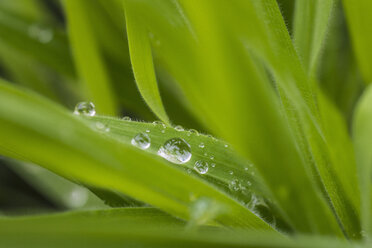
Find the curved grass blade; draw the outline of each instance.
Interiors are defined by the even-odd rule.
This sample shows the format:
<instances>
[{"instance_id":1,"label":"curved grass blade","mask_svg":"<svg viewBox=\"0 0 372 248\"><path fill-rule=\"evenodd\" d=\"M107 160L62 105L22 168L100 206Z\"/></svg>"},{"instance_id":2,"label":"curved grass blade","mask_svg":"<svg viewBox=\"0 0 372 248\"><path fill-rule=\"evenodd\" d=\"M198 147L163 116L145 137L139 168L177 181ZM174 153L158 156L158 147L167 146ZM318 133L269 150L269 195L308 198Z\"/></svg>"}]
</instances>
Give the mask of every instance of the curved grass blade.
<instances>
[{"instance_id":1,"label":"curved grass blade","mask_svg":"<svg viewBox=\"0 0 372 248\"><path fill-rule=\"evenodd\" d=\"M276 235L269 232L245 231L203 227L196 230L185 230L185 223L161 212L152 208L126 208L101 211L73 212L64 214L40 216L21 218L0 218L0 245L7 248L33 247L41 248L53 246L57 248L68 247L74 248L87 247L109 247L113 248L127 246L132 247L209 247L231 248L233 247L266 248L278 247L295 248L315 247L322 248L333 248L360 247L356 244L330 238L303 236L288 238Z\"/></svg>"},{"instance_id":2,"label":"curved grass blade","mask_svg":"<svg viewBox=\"0 0 372 248\"><path fill-rule=\"evenodd\" d=\"M93 130L91 125L73 115L62 108L36 95L17 89L2 81L0 85L0 127L2 131L0 135L0 153L3 155L36 163L64 177L92 186L115 190L160 208L172 214L185 219L190 219L190 209L201 199L210 199L227 211L216 216L215 222L230 226L243 226L261 229L271 229L271 227L244 207L228 196L215 188L199 179L170 166L158 157L153 156L133 147L102 136ZM55 160L56 156L62 159Z\"/></svg>"},{"instance_id":3,"label":"curved grass blade","mask_svg":"<svg viewBox=\"0 0 372 248\"><path fill-rule=\"evenodd\" d=\"M97 38L94 33L94 28L89 21L89 14L86 6L90 2L86 0L65 0L64 4L67 16L68 27L70 43L71 44L77 69L83 84L85 93L87 98L95 102L98 111L105 114L114 115L118 112L117 106L116 97L112 89L110 78L108 74L106 66L103 59Z\"/></svg>"},{"instance_id":4,"label":"curved grass blade","mask_svg":"<svg viewBox=\"0 0 372 248\"><path fill-rule=\"evenodd\" d=\"M140 19L132 9L135 7L131 5L131 1L124 1L128 40L131 60L134 74L138 88L146 102L155 114L163 121L169 125L169 119L163 105L157 83L156 78L151 49L151 44L149 38L149 34L144 25L140 20Z\"/></svg>"}]
</instances>

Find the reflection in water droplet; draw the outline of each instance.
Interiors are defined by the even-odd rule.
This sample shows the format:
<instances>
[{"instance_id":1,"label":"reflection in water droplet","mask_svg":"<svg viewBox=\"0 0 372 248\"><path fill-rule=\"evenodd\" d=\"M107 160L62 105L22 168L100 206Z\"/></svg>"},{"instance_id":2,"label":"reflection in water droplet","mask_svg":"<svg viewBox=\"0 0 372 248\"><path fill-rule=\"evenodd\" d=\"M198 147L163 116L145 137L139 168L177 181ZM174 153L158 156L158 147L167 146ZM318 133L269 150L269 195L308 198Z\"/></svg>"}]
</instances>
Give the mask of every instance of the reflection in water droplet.
<instances>
[{"instance_id":1,"label":"reflection in water droplet","mask_svg":"<svg viewBox=\"0 0 372 248\"><path fill-rule=\"evenodd\" d=\"M208 172L209 166L207 162L205 161L199 160L195 162L194 169L200 174L206 174Z\"/></svg>"},{"instance_id":2,"label":"reflection in water droplet","mask_svg":"<svg viewBox=\"0 0 372 248\"><path fill-rule=\"evenodd\" d=\"M91 102L81 102L77 104L74 111L74 114L79 115L90 116L94 116L95 114L96 113L94 104Z\"/></svg>"},{"instance_id":3,"label":"reflection in water droplet","mask_svg":"<svg viewBox=\"0 0 372 248\"><path fill-rule=\"evenodd\" d=\"M147 133L140 133L131 139L131 144L139 148L144 150L150 147L151 143L151 140Z\"/></svg>"},{"instance_id":4,"label":"reflection in water droplet","mask_svg":"<svg viewBox=\"0 0 372 248\"><path fill-rule=\"evenodd\" d=\"M160 147L157 154L169 161L178 164L183 164L187 162L191 159L192 154L191 151L191 147L184 139L180 138L173 138L168 140Z\"/></svg>"},{"instance_id":5,"label":"reflection in water droplet","mask_svg":"<svg viewBox=\"0 0 372 248\"><path fill-rule=\"evenodd\" d=\"M199 146L200 148L204 148L205 146L203 142L199 144Z\"/></svg>"}]
</instances>

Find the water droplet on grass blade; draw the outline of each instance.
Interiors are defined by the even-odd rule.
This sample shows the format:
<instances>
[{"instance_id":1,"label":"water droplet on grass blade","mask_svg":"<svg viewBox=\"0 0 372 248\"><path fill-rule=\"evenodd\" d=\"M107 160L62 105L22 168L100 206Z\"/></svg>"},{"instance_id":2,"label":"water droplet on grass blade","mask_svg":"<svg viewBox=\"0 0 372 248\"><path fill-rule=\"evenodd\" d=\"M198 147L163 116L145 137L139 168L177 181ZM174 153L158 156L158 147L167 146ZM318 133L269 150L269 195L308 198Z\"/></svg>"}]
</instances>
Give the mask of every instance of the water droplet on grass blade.
<instances>
[{"instance_id":1,"label":"water droplet on grass blade","mask_svg":"<svg viewBox=\"0 0 372 248\"><path fill-rule=\"evenodd\" d=\"M191 147L184 139L180 138L173 138L168 140L160 147L157 154L169 161L178 164L183 164L187 162L191 159L192 154L191 151Z\"/></svg>"},{"instance_id":2,"label":"water droplet on grass blade","mask_svg":"<svg viewBox=\"0 0 372 248\"><path fill-rule=\"evenodd\" d=\"M205 146L203 142L199 144L199 146L200 148L204 148Z\"/></svg>"},{"instance_id":3,"label":"water droplet on grass blade","mask_svg":"<svg viewBox=\"0 0 372 248\"><path fill-rule=\"evenodd\" d=\"M131 144L139 148L144 150L150 147L151 143L151 140L149 136L145 133L140 133L131 139Z\"/></svg>"},{"instance_id":4,"label":"water droplet on grass blade","mask_svg":"<svg viewBox=\"0 0 372 248\"><path fill-rule=\"evenodd\" d=\"M199 160L195 162L194 169L200 174L206 174L208 172L209 166L207 162L205 161Z\"/></svg>"},{"instance_id":5,"label":"water droplet on grass blade","mask_svg":"<svg viewBox=\"0 0 372 248\"><path fill-rule=\"evenodd\" d=\"M41 27L40 25L36 24L32 25L31 25L28 30L28 33L30 37L36 39L41 43L45 44L51 42L54 36L54 35L53 31L49 29Z\"/></svg>"},{"instance_id":6,"label":"water droplet on grass blade","mask_svg":"<svg viewBox=\"0 0 372 248\"><path fill-rule=\"evenodd\" d=\"M94 114L96 113L94 104L91 102L81 102L77 104L74 111L74 114L79 115L92 116L96 115Z\"/></svg>"},{"instance_id":7,"label":"water droplet on grass blade","mask_svg":"<svg viewBox=\"0 0 372 248\"><path fill-rule=\"evenodd\" d=\"M184 128L182 126L178 125L174 127L176 129L174 130L180 131L184 131Z\"/></svg>"},{"instance_id":8,"label":"water droplet on grass blade","mask_svg":"<svg viewBox=\"0 0 372 248\"><path fill-rule=\"evenodd\" d=\"M104 124L105 123L100 122L96 122L95 125L96 129L100 130L98 131L109 132L110 130L111 129Z\"/></svg>"},{"instance_id":9,"label":"water droplet on grass blade","mask_svg":"<svg viewBox=\"0 0 372 248\"><path fill-rule=\"evenodd\" d=\"M131 117L127 116L124 116L122 119L122 120L127 121L131 121Z\"/></svg>"}]
</instances>

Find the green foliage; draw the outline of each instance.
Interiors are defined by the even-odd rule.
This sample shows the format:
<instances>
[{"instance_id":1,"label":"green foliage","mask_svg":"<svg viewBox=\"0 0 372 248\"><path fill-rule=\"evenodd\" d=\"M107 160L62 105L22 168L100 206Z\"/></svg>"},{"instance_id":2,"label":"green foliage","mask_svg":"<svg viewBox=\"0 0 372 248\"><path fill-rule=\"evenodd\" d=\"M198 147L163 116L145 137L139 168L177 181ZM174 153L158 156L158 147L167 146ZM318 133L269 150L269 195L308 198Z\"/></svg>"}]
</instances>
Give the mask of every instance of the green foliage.
<instances>
[{"instance_id":1,"label":"green foliage","mask_svg":"<svg viewBox=\"0 0 372 248\"><path fill-rule=\"evenodd\" d=\"M279 0L106 0L20 1L0 1L0 76L4 78L0 80L0 153L2 162L59 209L77 210L60 213L12 217L0 216L0 247L121 247L125 245L139 247L337 247L369 246L371 231L371 106L371 88L364 91L361 77L367 84L370 76L368 28L370 5L368 1L332 0L297 1ZM176 137L191 153L191 157L177 164L164 154L165 143ZM89 115L73 113L73 106L80 100L93 102L96 107ZM181 157L183 149L175 145L171 154ZM0 193L13 194L6 189ZM22 210L15 214L26 215Z\"/></svg>"}]
</instances>

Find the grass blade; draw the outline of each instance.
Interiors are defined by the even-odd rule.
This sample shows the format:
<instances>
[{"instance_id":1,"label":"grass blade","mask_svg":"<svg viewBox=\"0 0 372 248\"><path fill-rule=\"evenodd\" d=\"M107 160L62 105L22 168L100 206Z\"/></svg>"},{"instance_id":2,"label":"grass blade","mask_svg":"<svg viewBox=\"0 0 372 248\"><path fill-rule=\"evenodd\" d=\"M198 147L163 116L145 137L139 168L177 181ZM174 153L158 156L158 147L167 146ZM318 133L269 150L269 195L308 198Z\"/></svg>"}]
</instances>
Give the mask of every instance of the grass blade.
<instances>
[{"instance_id":1,"label":"grass blade","mask_svg":"<svg viewBox=\"0 0 372 248\"><path fill-rule=\"evenodd\" d=\"M143 24L132 9L131 1L124 1L125 13L126 17L127 33L129 45L130 55L134 73L138 88L146 102L152 110L160 119L166 123L170 123L163 105L157 83L156 78L151 49L151 46L148 32Z\"/></svg>"}]
</instances>

